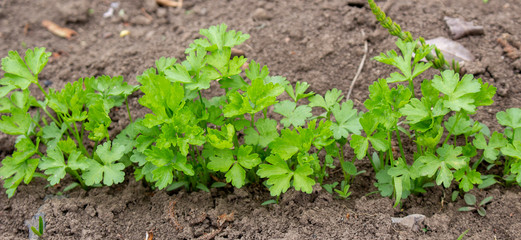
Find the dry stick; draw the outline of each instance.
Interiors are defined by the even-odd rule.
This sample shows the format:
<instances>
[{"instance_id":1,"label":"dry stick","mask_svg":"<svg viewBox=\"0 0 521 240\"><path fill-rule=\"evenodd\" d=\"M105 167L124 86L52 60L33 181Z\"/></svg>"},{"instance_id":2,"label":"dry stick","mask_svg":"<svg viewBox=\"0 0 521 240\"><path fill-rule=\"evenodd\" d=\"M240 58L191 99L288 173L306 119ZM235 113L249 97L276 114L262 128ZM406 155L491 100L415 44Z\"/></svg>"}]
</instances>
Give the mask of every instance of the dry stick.
<instances>
[{"instance_id":1,"label":"dry stick","mask_svg":"<svg viewBox=\"0 0 521 240\"><path fill-rule=\"evenodd\" d=\"M368 44L366 39L364 42L364 54L356 74L351 83L346 99L349 100L352 90L356 81L359 76L364 65L368 50ZM362 35L364 38L365 34L364 31L362 29Z\"/></svg>"}]
</instances>

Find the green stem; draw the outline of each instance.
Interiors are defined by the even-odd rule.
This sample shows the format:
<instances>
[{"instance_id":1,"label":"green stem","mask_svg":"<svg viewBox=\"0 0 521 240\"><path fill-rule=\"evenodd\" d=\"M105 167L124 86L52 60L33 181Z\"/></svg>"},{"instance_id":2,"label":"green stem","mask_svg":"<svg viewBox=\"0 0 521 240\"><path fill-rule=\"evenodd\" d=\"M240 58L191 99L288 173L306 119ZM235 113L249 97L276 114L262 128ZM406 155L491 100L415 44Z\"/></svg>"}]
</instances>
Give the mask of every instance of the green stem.
<instances>
[{"instance_id":1,"label":"green stem","mask_svg":"<svg viewBox=\"0 0 521 240\"><path fill-rule=\"evenodd\" d=\"M73 134L73 135L76 139L80 148L84 155L91 157L88 153L86 149L86 148L83 143L83 139L80 138L78 130L75 122L74 122L71 124L75 127L74 128L73 130L70 129Z\"/></svg>"},{"instance_id":2,"label":"green stem","mask_svg":"<svg viewBox=\"0 0 521 240\"><path fill-rule=\"evenodd\" d=\"M451 132L450 130L446 138L443 143L444 146L448 141L452 134L452 130ZM461 115L462 114L457 113L456 122L455 120L454 126L457 126L459 119L460 121Z\"/></svg>"},{"instance_id":3,"label":"green stem","mask_svg":"<svg viewBox=\"0 0 521 240\"><path fill-rule=\"evenodd\" d=\"M266 118L267 120L267 108L264 108L263 112L265 120Z\"/></svg>"},{"instance_id":4,"label":"green stem","mask_svg":"<svg viewBox=\"0 0 521 240\"><path fill-rule=\"evenodd\" d=\"M391 166L394 161L392 146L392 144L391 131L388 131L387 133L389 148L389 163Z\"/></svg>"},{"instance_id":5,"label":"green stem","mask_svg":"<svg viewBox=\"0 0 521 240\"><path fill-rule=\"evenodd\" d=\"M129 107L128 98L128 96L125 100L126 104L126 107L129 118L130 123L131 123L133 122Z\"/></svg>"},{"instance_id":6,"label":"green stem","mask_svg":"<svg viewBox=\"0 0 521 240\"><path fill-rule=\"evenodd\" d=\"M344 177L345 180L347 181L349 177L349 175L344 171L343 166L345 161L344 156L344 151L343 146L340 146L339 150L340 152L340 157L339 159L341 166L340 166L342 170ZM371 162L372 164L372 161ZM374 169L374 166L373 167Z\"/></svg>"},{"instance_id":7,"label":"green stem","mask_svg":"<svg viewBox=\"0 0 521 240\"><path fill-rule=\"evenodd\" d=\"M409 88L413 96L413 98L416 98L415 94L415 90L414 86L413 79L409 79Z\"/></svg>"},{"instance_id":8,"label":"green stem","mask_svg":"<svg viewBox=\"0 0 521 240\"><path fill-rule=\"evenodd\" d=\"M36 82L36 84L38 87L42 92L44 94L45 98L49 99L49 97L47 93L39 83L40 82Z\"/></svg>"},{"instance_id":9,"label":"green stem","mask_svg":"<svg viewBox=\"0 0 521 240\"><path fill-rule=\"evenodd\" d=\"M255 123L255 115L254 114L250 114L250 118L251 118L250 122L252 129L254 127Z\"/></svg>"},{"instance_id":10,"label":"green stem","mask_svg":"<svg viewBox=\"0 0 521 240\"><path fill-rule=\"evenodd\" d=\"M58 126L61 126L62 122L60 121L59 121L52 116L47 110L45 106L44 107L43 109L42 107L43 110L49 118L55 122Z\"/></svg>"},{"instance_id":11,"label":"green stem","mask_svg":"<svg viewBox=\"0 0 521 240\"><path fill-rule=\"evenodd\" d=\"M93 149L93 155L96 151L97 147L99 143L99 141L95 141L95 143Z\"/></svg>"},{"instance_id":12,"label":"green stem","mask_svg":"<svg viewBox=\"0 0 521 240\"><path fill-rule=\"evenodd\" d=\"M76 170L73 170L67 167L66 170L66 172L70 174L72 176L76 178L80 184L80 185L84 190L88 190L88 188L84 181L81 177Z\"/></svg>"},{"instance_id":13,"label":"green stem","mask_svg":"<svg viewBox=\"0 0 521 240\"><path fill-rule=\"evenodd\" d=\"M405 156L405 155L402 143L400 134L399 130L395 130L396 132L398 142L400 150L401 155L404 161L406 159Z\"/></svg>"}]
</instances>

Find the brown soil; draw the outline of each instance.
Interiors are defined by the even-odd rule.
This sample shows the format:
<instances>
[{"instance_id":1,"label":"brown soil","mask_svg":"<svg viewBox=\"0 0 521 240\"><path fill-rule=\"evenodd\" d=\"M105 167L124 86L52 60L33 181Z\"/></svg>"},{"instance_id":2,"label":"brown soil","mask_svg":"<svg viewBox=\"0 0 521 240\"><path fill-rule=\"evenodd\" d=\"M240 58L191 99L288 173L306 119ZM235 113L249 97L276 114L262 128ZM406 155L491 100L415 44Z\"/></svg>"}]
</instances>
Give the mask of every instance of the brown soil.
<instances>
[{"instance_id":1,"label":"brown soil","mask_svg":"<svg viewBox=\"0 0 521 240\"><path fill-rule=\"evenodd\" d=\"M86 191L76 189L62 196L55 196L70 180L65 181L62 186L48 187L43 179L34 179L29 186L23 184L12 199L0 193L0 239L26 239L30 233L23 222L38 213L43 213L47 224L46 235L49 239L143 239L149 230L156 239L205 239L213 236L218 239L454 239L469 228L466 239L521 239L521 193L518 187L495 186L490 189L472 191L479 199L494 195L494 200L487 207L487 217L481 217L477 213L456 211L465 204L460 197L455 203L450 201L451 190L435 187L423 195L410 197L400 209L393 209L391 200L371 193L377 189L373 186L374 176L367 162L361 161L359 167L370 171L356 178L352 187L353 195L349 200L336 199L318 186L310 196L290 190L281 197L280 205L261 206L262 202L271 198L262 186L253 185L240 189L229 188L195 193L152 191L140 182L136 183L130 173L123 184ZM60 56L53 57L40 77L54 88L60 89L65 83L93 75L121 75L135 85L135 77L154 64L155 60L162 56L181 58L190 41L198 37L198 29L225 22L230 28L249 33L252 37L241 47L249 58L269 66L272 74L285 76L291 81L308 81L315 92L322 93L331 88L347 91L364 52L364 39L368 40L370 58L383 51L394 49L394 40L375 21L365 2L356 0L300 1L231 0L219 1L185 0L182 9L156 7L153 0L130 0L122 1L113 18L102 18L110 4L109 0L50 1L13 0L0 2L0 56L6 56L9 50L23 51L27 47L43 46ZM460 17L484 26L485 35L466 37L457 41L475 53L476 61L466 65L467 71L498 87L494 105L484 108L475 118L490 125L491 129L497 129L495 113L511 107L521 107L521 62L506 57L496 39L505 33L521 39L521 6L517 0L492 0L486 5L480 0L407 1L394 1L388 9L388 15L416 36L422 36L427 39L442 36L449 37L448 28L443 20L443 16ZM356 107L363 109L362 103L368 94L368 86L379 77L386 77L393 69L373 60L368 59L352 94ZM44 18L78 31L78 35L69 41L53 35L39 25ZM391 223L391 217L400 217L416 213L427 215L421 230L413 231ZM14 138L0 134L0 158L12 154ZM114 131L118 131L127 124L124 111L115 114ZM144 111L137 102L140 94L134 94L130 100L134 115L142 115ZM124 29L131 31L129 36L120 39L119 34ZM125 16L117 18L119 9L124 9ZM226 214L233 214L233 219L223 220Z\"/></svg>"}]
</instances>

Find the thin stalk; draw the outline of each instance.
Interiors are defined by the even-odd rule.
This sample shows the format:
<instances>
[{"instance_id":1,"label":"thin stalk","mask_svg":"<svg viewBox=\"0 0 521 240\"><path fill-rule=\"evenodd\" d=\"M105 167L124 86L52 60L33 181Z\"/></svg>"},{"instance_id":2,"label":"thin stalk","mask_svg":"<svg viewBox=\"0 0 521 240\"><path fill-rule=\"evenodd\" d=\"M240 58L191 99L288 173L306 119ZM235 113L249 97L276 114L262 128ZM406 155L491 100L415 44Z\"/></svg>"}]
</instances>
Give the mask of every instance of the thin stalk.
<instances>
[{"instance_id":1,"label":"thin stalk","mask_svg":"<svg viewBox=\"0 0 521 240\"><path fill-rule=\"evenodd\" d=\"M36 121L32 118L31 117L32 122L39 128L41 129L42 128L37 121Z\"/></svg>"},{"instance_id":2,"label":"thin stalk","mask_svg":"<svg viewBox=\"0 0 521 240\"><path fill-rule=\"evenodd\" d=\"M452 130L451 132L450 130L444 142L443 141L444 146L448 141L452 134ZM461 113L460 115L458 112L456 120L454 124L454 126L457 126L457 124L461 117Z\"/></svg>"},{"instance_id":3,"label":"thin stalk","mask_svg":"<svg viewBox=\"0 0 521 240\"><path fill-rule=\"evenodd\" d=\"M37 82L35 83L42 92L44 94L45 98L47 98L48 100L49 97L47 93L39 83L40 82Z\"/></svg>"},{"instance_id":4,"label":"thin stalk","mask_svg":"<svg viewBox=\"0 0 521 240\"><path fill-rule=\"evenodd\" d=\"M406 159L405 156L405 155L401 139L399 131L400 130L396 130L396 133L399 146L401 155L404 160Z\"/></svg>"},{"instance_id":5,"label":"thin stalk","mask_svg":"<svg viewBox=\"0 0 521 240\"><path fill-rule=\"evenodd\" d=\"M44 108L42 108L45 113L46 113L48 117L54 121L59 127L62 123L63 122L59 121L52 116L47 110L45 106Z\"/></svg>"},{"instance_id":6,"label":"thin stalk","mask_svg":"<svg viewBox=\"0 0 521 240\"><path fill-rule=\"evenodd\" d=\"M95 141L95 143L93 149L93 155L96 151L97 147L99 143L99 141Z\"/></svg>"},{"instance_id":7,"label":"thin stalk","mask_svg":"<svg viewBox=\"0 0 521 240\"><path fill-rule=\"evenodd\" d=\"M125 100L126 104L126 107L129 118L130 123L131 123L133 122L129 107L128 98L128 96Z\"/></svg>"},{"instance_id":8,"label":"thin stalk","mask_svg":"<svg viewBox=\"0 0 521 240\"><path fill-rule=\"evenodd\" d=\"M343 166L345 161L344 156L344 151L343 146L340 146L340 157L339 159L341 166L340 166L342 170L344 177L345 180L347 181L349 177L347 173L344 171ZM372 164L372 161L371 162ZM373 167L374 169L374 166Z\"/></svg>"},{"instance_id":9,"label":"thin stalk","mask_svg":"<svg viewBox=\"0 0 521 240\"><path fill-rule=\"evenodd\" d=\"M88 153L85 146L84 147L82 139L80 138L78 130L75 122L73 122L72 125L74 125L74 129L71 129L69 125L69 127L70 133L71 131L73 135L76 139L80 148L84 155L91 157Z\"/></svg>"},{"instance_id":10,"label":"thin stalk","mask_svg":"<svg viewBox=\"0 0 521 240\"><path fill-rule=\"evenodd\" d=\"M250 114L250 118L251 118L250 122L252 129L254 127L255 121L255 115L254 114Z\"/></svg>"},{"instance_id":11,"label":"thin stalk","mask_svg":"<svg viewBox=\"0 0 521 240\"><path fill-rule=\"evenodd\" d=\"M408 82L409 82L409 86L408 86L413 96L413 98L416 98L415 94L415 90L414 86L413 79L409 79Z\"/></svg>"},{"instance_id":12,"label":"thin stalk","mask_svg":"<svg viewBox=\"0 0 521 240\"><path fill-rule=\"evenodd\" d=\"M387 134L389 145L389 163L391 166L394 161L392 146L392 144L391 131L388 131Z\"/></svg>"},{"instance_id":13,"label":"thin stalk","mask_svg":"<svg viewBox=\"0 0 521 240\"><path fill-rule=\"evenodd\" d=\"M484 159L484 156L481 156L480 159L473 164L472 167L473 170L477 169L477 168L481 163Z\"/></svg>"},{"instance_id":14,"label":"thin stalk","mask_svg":"<svg viewBox=\"0 0 521 240\"><path fill-rule=\"evenodd\" d=\"M84 181L78 173L78 172L67 167L66 170L66 172L73 176L77 179L80 184L80 185L84 190L88 190L88 188Z\"/></svg>"},{"instance_id":15,"label":"thin stalk","mask_svg":"<svg viewBox=\"0 0 521 240\"><path fill-rule=\"evenodd\" d=\"M266 118L267 120L267 108L264 108L263 112L265 120Z\"/></svg>"}]
</instances>

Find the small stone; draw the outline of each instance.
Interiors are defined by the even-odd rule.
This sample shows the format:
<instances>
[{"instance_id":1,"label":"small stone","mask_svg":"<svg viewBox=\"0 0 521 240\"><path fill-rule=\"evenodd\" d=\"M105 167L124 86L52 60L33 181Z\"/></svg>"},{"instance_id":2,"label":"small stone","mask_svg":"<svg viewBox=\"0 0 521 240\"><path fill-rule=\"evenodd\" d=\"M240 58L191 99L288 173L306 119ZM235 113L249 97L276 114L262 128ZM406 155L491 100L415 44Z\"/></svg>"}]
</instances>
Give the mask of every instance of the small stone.
<instances>
[{"instance_id":1,"label":"small stone","mask_svg":"<svg viewBox=\"0 0 521 240\"><path fill-rule=\"evenodd\" d=\"M265 9L261 8L257 8L253 13L252 15L252 19L255 20L261 21L270 20L272 19L272 17Z\"/></svg>"},{"instance_id":2,"label":"small stone","mask_svg":"<svg viewBox=\"0 0 521 240\"><path fill-rule=\"evenodd\" d=\"M138 25L148 25L152 23L152 20L142 15L139 15L135 17L131 19L130 18L130 23Z\"/></svg>"},{"instance_id":3,"label":"small stone","mask_svg":"<svg viewBox=\"0 0 521 240\"><path fill-rule=\"evenodd\" d=\"M420 224L422 224L426 217L427 216L425 216L421 214L412 214L402 218L391 218L392 223L396 223L406 227L414 231L416 231L420 229Z\"/></svg>"},{"instance_id":4,"label":"small stone","mask_svg":"<svg viewBox=\"0 0 521 240\"><path fill-rule=\"evenodd\" d=\"M146 11L152 12L156 10L157 8L158 10L158 6L155 0L144 0L143 2L143 6Z\"/></svg>"},{"instance_id":5,"label":"small stone","mask_svg":"<svg viewBox=\"0 0 521 240\"><path fill-rule=\"evenodd\" d=\"M481 62L472 62L474 63L467 64L465 67L466 72L470 74L476 75L485 73L486 69Z\"/></svg>"},{"instance_id":6,"label":"small stone","mask_svg":"<svg viewBox=\"0 0 521 240\"><path fill-rule=\"evenodd\" d=\"M521 71L521 58L518 59L512 63L512 66L518 70Z\"/></svg>"},{"instance_id":7,"label":"small stone","mask_svg":"<svg viewBox=\"0 0 521 240\"><path fill-rule=\"evenodd\" d=\"M167 9L163 8L158 8L156 12L158 18L164 18L167 14Z\"/></svg>"},{"instance_id":8,"label":"small stone","mask_svg":"<svg viewBox=\"0 0 521 240\"><path fill-rule=\"evenodd\" d=\"M56 7L61 15L62 18L67 22L86 22L88 19L88 13L89 9L90 1L86 0L79 0L75 1L68 1L62 2L64 1L59 1L56 5Z\"/></svg>"}]
</instances>

